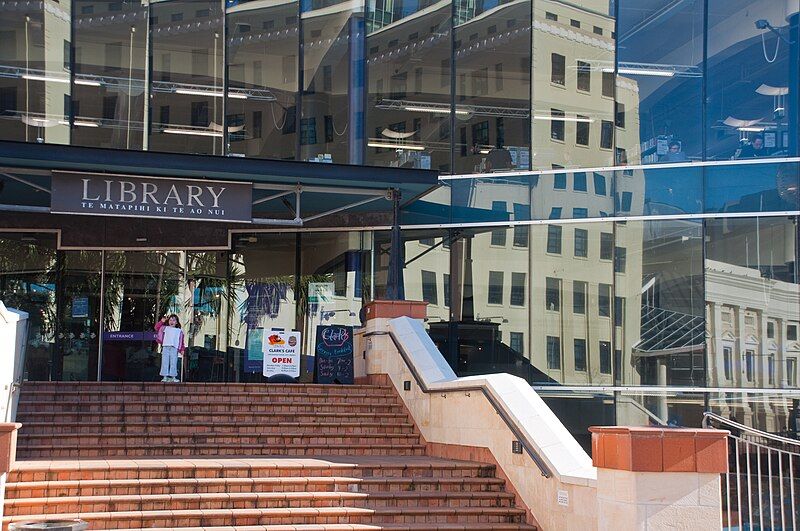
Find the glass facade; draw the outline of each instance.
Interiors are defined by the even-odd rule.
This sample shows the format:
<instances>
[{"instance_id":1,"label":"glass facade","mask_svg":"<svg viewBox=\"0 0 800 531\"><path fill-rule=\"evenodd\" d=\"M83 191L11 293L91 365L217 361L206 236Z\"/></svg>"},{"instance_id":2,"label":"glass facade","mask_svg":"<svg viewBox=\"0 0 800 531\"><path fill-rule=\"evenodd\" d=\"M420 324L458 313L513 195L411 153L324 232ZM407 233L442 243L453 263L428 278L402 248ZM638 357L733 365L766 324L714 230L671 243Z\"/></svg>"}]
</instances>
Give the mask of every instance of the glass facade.
<instances>
[{"instance_id":1,"label":"glass facade","mask_svg":"<svg viewBox=\"0 0 800 531\"><path fill-rule=\"evenodd\" d=\"M784 431L793 400L800 399L799 147L800 0L572 1L370 0L365 3L313 0L283 2L172 0L144 3L43 0L37 3L0 3L0 140L184 153L439 170L440 186L420 198L403 198L400 255L403 298L428 302L426 329L459 375L507 371L531 382L577 434L590 423L698 425L701 411L711 410L775 432ZM366 216L351 230L281 232L232 230L229 249L171 251L167 239L147 251L61 249L54 233L1 229L0 297L32 313L26 374L33 380L152 380L157 371L151 324L163 313L179 314L189 342L182 375L193 381L259 381L249 346L253 336L273 327L309 331L326 322L358 325L362 302L386 296L393 249L389 231ZM0 180L0 206L11 203L25 181ZM309 301L311 284L329 286L329 300Z\"/></svg>"},{"instance_id":2,"label":"glass facade","mask_svg":"<svg viewBox=\"0 0 800 531\"><path fill-rule=\"evenodd\" d=\"M799 0L689 0L674 6L665 2L528 0L520 2L370 0L364 3L312 0L269 5L247 0L169 0L147 3L42 0L32 4L0 4L0 139L116 148L435 169L456 174L798 156L798 86L800 66Z\"/></svg>"}]
</instances>

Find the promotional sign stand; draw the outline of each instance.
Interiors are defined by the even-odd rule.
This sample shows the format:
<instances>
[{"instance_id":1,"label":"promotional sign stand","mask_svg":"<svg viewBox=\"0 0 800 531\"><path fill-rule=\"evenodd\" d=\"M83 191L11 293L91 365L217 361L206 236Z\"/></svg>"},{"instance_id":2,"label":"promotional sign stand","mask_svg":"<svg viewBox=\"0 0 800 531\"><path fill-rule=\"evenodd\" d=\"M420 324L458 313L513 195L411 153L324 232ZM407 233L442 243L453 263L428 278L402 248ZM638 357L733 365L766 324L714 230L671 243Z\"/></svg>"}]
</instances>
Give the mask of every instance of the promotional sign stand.
<instances>
[{"instance_id":1,"label":"promotional sign stand","mask_svg":"<svg viewBox=\"0 0 800 531\"><path fill-rule=\"evenodd\" d=\"M300 358L301 336L300 332L294 331L288 332L282 329L272 329L263 339L262 347L263 355L263 375L267 378L278 375L286 375L296 379L300 376Z\"/></svg>"},{"instance_id":2,"label":"promotional sign stand","mask_svg":"<svg viewBox=\"0 0 800 531\"><path fill-rule=\"evenodd\" d=\"M354 360L353 327L338 325L319 325L316 329L316 337L315 352L316 356L315 375L316 383L354 384Z\"/></svg>"}]
</instances>

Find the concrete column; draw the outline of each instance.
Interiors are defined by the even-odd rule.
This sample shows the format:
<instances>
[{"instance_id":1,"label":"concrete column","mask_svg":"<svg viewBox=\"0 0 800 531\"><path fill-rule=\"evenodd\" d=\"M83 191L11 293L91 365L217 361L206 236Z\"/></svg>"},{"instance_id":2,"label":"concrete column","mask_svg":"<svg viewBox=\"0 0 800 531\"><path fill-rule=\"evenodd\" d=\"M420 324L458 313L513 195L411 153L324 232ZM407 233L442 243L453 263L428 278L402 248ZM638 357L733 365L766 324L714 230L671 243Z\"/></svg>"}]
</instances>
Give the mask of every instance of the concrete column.
<instances>
[{"instance_id":1,"label":"concrete column","mask_svg":"<svg viewBox=\"0 0 800 531\"><path fill-rule=\"evenodd\" d=\"M597 481L598 531L641 530L653 531L681 529L688 530L709 530L722 528L722 499L720 475L728 470L726 431L714 430L617 427L591 427L593 464L598 468Z\"/></svg>"}]
</instances>

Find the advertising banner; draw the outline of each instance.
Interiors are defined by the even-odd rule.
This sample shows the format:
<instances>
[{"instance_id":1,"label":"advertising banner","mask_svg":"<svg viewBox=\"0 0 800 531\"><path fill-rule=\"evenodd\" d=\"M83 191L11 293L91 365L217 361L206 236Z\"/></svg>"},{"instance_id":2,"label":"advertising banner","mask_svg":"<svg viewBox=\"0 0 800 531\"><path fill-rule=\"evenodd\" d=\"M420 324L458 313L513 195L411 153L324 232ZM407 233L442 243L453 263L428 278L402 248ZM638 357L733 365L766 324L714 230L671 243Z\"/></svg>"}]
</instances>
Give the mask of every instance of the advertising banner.
<instances>
[{"instance_id":1,"label":"advertising banner","mask_svg":"<svg viewBox=\"0 0 800 531\"><path fill-rule=\"evenodd\" d=\"M279 374L284 374L297 378L300 374L300 363L301 333L294 331L290 332L273 330L266 333L263 342L263 376L268 377Z\"/></svg>"},{"instance_id":2,"label":"advertising banner","mask_svg":"<svg viewBox=\"0 0 800 531\"><path fill-rule=\"evenodd\" d=\"M59 213L146 218L175 219L232 222L252 222L252 183L204 180L197 180L110 174L52 171L51 213Z\"/></svg>"}]
</instances>

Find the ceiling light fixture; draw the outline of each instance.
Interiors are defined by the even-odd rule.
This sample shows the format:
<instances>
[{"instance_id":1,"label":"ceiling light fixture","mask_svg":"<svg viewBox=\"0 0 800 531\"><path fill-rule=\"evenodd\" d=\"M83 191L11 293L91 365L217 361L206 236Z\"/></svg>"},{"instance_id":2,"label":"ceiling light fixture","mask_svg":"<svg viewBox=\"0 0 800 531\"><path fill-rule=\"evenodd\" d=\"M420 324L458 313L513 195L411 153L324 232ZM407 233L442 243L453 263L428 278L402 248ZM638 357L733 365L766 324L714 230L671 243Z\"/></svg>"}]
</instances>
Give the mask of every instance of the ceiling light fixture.
<instances>
[{"instance_id":1,"label":"ceiling light fixture","mask_svg":"<svg viewBox=\"0 0 800 531\"><path fill-rule=\"evenodd\" d=\"M194 136L222 137L223 136L222 132L211 131L179 129L171 128L167 128L162 131L168 134L174 134Z\"/></svg>"},{"instance_id":2,"label":"ceiling light fixture","mask_svg":"<svg viewBox=\"0 0 800 531\"><path fill-rule=\"evenodd\" d=\"M393 143L375 142L368 142L368 147L380 148L399 149L404 149L418 151L422 151L425 149L424 146L416 145L409 145Z\"/></svg>"},{"instance_id":3,"label":"ceiling light fixture","mask_svg":"<svg viewBox=\"0 0 800 531\"><path fill-rule=\"evenodd\" d=\"M70 79L68 78L53 77L45 75L27 74L23 74L22 78L27 80L42 81L49 82L66 83L70 83Z\"/></svg>"}]
</instances>

